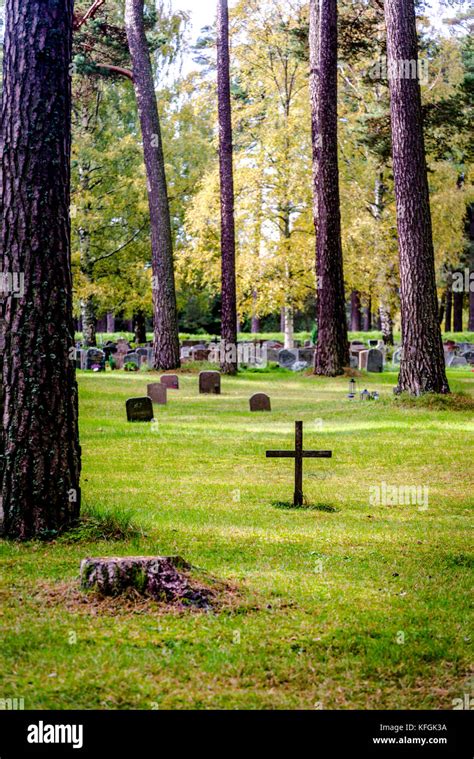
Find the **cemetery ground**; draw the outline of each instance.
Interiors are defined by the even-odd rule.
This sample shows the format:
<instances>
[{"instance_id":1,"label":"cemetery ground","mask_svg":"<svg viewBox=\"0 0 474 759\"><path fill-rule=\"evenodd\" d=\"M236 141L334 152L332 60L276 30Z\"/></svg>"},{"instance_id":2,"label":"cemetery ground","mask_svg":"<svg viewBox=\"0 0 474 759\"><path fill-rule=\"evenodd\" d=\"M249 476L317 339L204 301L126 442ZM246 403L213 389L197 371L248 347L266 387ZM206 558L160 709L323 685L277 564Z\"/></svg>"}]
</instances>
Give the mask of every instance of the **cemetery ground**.
<instances>
[{"instance_id":1,"label":"cemetery ground","mask_svg":"<svg viewBox=\"0 0 474 759\"><path fill-rule=\"evenodd\" d=\"M168 393L168 406L155 406L157 424L128 424L125 413L125 399L144 394L155 373L79 373L83 459L83 508L87 518L82 529L48 543L0 543L0 585L1 601L0 694L24 699L26 709L281 708L368 709L449 709L470 690L472 635L469 614L472 563L469 530L472 506L473 408L472 370L447 370L454 397L411 400L393 399L396 373L358 377L359 389L380 390L380 402L348 401L348 378L330 380L283 371L243 373L236 378L223 378L222 396L199 396L197 374L180 374L180 390ZM228 599L211 611L190 611L132 599L102 602L78 591L79 562L85 556L178 555L229 586ZM293 461L265 459L265 450L294 448L294 421L304 420L306 448L332 449L334 459L304 461L305 508L292 509ZM371 503L370 488L380 484L429 487L429 507ZM271 395L272 413L249 413L248 398L257 391Z\"/></svg>"}]
</instances>

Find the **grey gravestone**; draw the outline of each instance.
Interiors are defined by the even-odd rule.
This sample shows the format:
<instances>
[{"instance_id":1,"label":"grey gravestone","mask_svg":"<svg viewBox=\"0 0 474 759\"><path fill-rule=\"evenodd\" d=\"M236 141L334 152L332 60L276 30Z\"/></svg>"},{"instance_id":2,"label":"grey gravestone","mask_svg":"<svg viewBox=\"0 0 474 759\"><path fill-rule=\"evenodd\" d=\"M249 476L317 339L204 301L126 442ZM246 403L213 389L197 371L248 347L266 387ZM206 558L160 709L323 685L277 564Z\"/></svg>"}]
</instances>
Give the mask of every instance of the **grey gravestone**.
<instances>
[{"instance_id":1,"label":"grey gravestone","mask_svg":"<svg viewBox=\"0 0 474 759\"><path fill-rule=\"evenodd\" d=\"M271 404L270 397L263 393L257 393L252 396L249 401L250 405L250 411L254 412L261 411L271 411Z\"/></svg>"},{"instance_id":2,"label":"grey gravestone","mask_svg":"<svg viewBox=\"0 0 474 759\"><path fill-rule=\"evenodd\" d=\"M179 377L175 374L167 374L169 375L164 375L160 377L160 382L169 389L178 390L179 388Z\"/></svg>"},{"instance_id":3,"label":"grey gravestone","mask_svg":"<svg viewBox=\"0 0 474 759\"><path fill-rule=\"evenodd\" d=\"M294 372L299 372L304 370L308 368L309 364L305 361L297 361L289 368Z\"/></svg>"},{"instance_id":4,"label":"grey gravestone","mask_svg":"<svg viewBox=\"0 0 474 759\"><path fill-rule=\"evenodd\" d=\"M373 348L368 352L367 365L367 371L374 373L379 373L383 371L383 354L379 349Z\"/></svg>"},{"instance_id":5,"label":"grey gravestone","mask_svg":"<svg viewBox=\"0 0 474 759\"><path fill-rule=\"evenodd\" d=\"M367 350L361 350L358 357L359 359L359 370L367 370L368 363L368 359L369 351Z\"/></svg>"},{"instance_id":6,"label":"grey gravestone","mask_svg":"<svg viewBox=\"0 0 474 759\"><path fill-rule=\"evenodd\" d=\"M465 351L462 355L462 357L466 359L466 360L470 365L474 364L474 350L472 349Z\"/></svg>"},{"instance_id":7,"label":"grey gravestone","mask_svg":"<svg viewBox=\"0 0 474 759\"><path fill-rule=\"evenodd\" d=\"M206 371L204 372L200 372L199 377L199 392L202 394L212 394L221 395L221 376L219 372L215 371Z\"/></svg>"},{"instance_id":8,"label":"grey gravestone","mask_svg":"<svg viewBox=\"0 0 474 759\"><path fill-rule=\"evenodd\" d=\"M142 397L138 398L132 398L126 401L127 420L130 422L150 422L154 420L153 404L151 398L147 397Z\"/></svg>"},{"instance_id":9,"label":"grey gravestone","mask_svg":"<svg viewBox=\"0 0 474 759\"><path fill-rule=\"evenodd\" d=\"M368 342L370 348L378 348L379 346L379 340L377 339L369 339Z\"/></svg>"},{"instance_id":10,"label":"grey gravestone","mask_svg":"<svg viewBox=\"0 0 474 759\"><path fill-rule=\"evenodd\" d=\"M162 405L166 405L167 401L167 387L161 383L152 383L147 386L147 394L154 404L155 403Z\"/></svg>"},{"instance_id":11,"label":"grey gravestone","mask_svg":"<svg viewBox=\"0 0 474 759\"><path fill-rule=\"evenodd\" d=\"M267 348L267 359L269 362L273 362L278 363L279 359L279 355L280 349L278 348Z\"/></svg>"},{"instance_id":12,"label":"grey gravestone","mask_svg":"<svg viewBox=\"0 0 474 759\"><path fill-rule=\"evenodd\" d=\"M124 358L124 366L131 363L136 365L139 369L141 362L141 360L139 355L135 352L132 352L127 354Z\"/></svg>"},{"instance_id":13,"label":"grey gravestone","mask_svg":"<svg viewBox=\"0 0 474 759\"><path fill-rule=\"evenodd\" d=\"M392 363L395 365L399 366L401 361L402 355L402 348L398 348L393 352Z\"/></svg>"},{"instance_id":14,"label":"grey gravestone","mask_svg":"<svg viewBox=\"0 0 474 759\"><path fill-rule=\"evenodd\" d=\"M359 362L358 359L358 353L355 353L351 351L350 356L350 368L354 369L358 369Z\"/></svg>"},{"instance_id":15,"label":"grey gravestone","mask_svg":"<svg viewBox=\"0 0 474 759\"><path fill-rule=\"evenodd\" d=\"M462 366L466 366L469 364L464 356L453 356L452 360L449 366L452 368L453 367Z\"/></svg>"},{"instance_id":16,"label":"grey gravestone","mask_svg":"<svg viewBox=\"0 0 474 759\"><path fill-rule=\"evenodd\" d=\"M93 369L93 367L99 367L99 371L105 371L105 353L97 348L88 348L86 355L86 369L89 370Z\"/></svg>"},{"instance_id":17,"label":"grey gravestone","mask_svg":"<svg viewBox=\"0 0 474 759\"><path fill-rule=\"evenodd\" d=\"M314 357L316 349L315 347L306 347L299 350L299 361L307 362L310 366L314 361Z\"/></svg>"},{"instance_id":18,"label":"grey gravestone","mask_svg":"<svg viewBox=\"0 0 474 759\"><path fill-rule=\"evenodd\" d=\"M278 360L280 367L290 369L293 365L299 358L299 353L297 349L290 350L286 349L281 349L278 354Z\"/></svg>"}]
</instances>

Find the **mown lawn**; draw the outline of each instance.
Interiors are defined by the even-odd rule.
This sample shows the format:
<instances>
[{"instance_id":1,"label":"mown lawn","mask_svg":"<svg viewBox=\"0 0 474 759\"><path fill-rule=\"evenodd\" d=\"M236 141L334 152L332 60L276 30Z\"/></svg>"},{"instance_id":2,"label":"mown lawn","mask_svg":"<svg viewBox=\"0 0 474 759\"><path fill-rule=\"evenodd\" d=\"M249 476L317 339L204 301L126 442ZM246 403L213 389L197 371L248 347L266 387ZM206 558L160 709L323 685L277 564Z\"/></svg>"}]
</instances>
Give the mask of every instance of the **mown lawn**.
<instances>
[{"instance_id":1,"label":"mown lawn","mask_svg":"<svg viewBox=\"0 0 474 759\"><path fill-rule=\"evenodd\" d=\"M472 581L473 431L474 403L464 400L406 403L392 399L395 374L365 376L359 386L382 391L379 403L348 402L346 379L328 380L277 372L224 380L222 397L198 396L196 376L182 375L180 392L169 392L169 406L156 408L157 425L129 425L125 419L125 399L143 393L154 374L80 374L84 506L118 514L127 508L147 535L124 540L13 544L0 541L0 698L25 698L25 708L93 709L212 708L343 708L452 708L452 700L470 692L472 630L469 609ZM177 554L234 588L227 603L213 612L190 612L151 605L79 603L77 590L79 563L83 556ZM333 449L333 460L306 460L304 486L309 508L296 511L281 505L292 500L293 462L265 459L266 448L293 448L294 420L305 420L305 447ZM429 508L412 505L378 505L370 502L371 487L389 484L428 486ZM273 408L272 414L249 414L248 397L258 391L270 392ZM449 373L452 389L473 396L474 373L455 369Z\"/></svg>"}]
</instances>

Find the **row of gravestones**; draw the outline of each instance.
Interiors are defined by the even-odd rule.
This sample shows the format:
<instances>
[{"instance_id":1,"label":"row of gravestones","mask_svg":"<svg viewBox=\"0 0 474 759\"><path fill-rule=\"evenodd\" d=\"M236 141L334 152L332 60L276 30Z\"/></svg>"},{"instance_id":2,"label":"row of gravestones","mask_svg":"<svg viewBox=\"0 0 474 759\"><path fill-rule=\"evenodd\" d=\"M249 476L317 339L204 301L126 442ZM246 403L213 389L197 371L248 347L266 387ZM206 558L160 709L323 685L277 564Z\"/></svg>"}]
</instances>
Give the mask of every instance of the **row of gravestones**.
<instances>
[{"instance_id":1,"label":"row of gravestones","mask_svg":"<svg viewBox=\"0 0 474 759\"><path fill-rule=\"evenodd\" d=\"M385 352L382 348L383 344L377 341L378 347L371 347L369 350L363 342L353 341L350 346L350 367L362 371L364 370L371 373L382 373L385 360Z\"/></svg>"},{"instance_id":2,"label":"row of gravestones","mask_svg":"<svg viewBox=\"0 0 474 759\"><path fill-rule=\"evenodd\" d=\"M458 352L455 351L445 346L444 353L446 366L451 368L459 366L463 366L474 365L474 346L471 344L463 344L462 346L458 346ZM395 349L393 356L392 361L395 366L399 366L402 358L402 347Z\"/></svg>"},{"instance_id":3,"label":"row of gravestones","mask_svg":"<svg viewBox=\"0 0 474 759\"><path fill-rule=\"evenodd\" d=\"M128 399L126 403L127 421L132 422L151 422L154 418L153 404L167 405L167 390L179 390L179 379L177 375L163 375L158 383L152 383L147 386L147 396ZM221 376L219 372L209 371L199 373L199 393L221 395ZM256 393L250 399L249 403L251 412L264 411L271 411L271 402L268 395L261 393Z\"/></svg>"}]
</instances>

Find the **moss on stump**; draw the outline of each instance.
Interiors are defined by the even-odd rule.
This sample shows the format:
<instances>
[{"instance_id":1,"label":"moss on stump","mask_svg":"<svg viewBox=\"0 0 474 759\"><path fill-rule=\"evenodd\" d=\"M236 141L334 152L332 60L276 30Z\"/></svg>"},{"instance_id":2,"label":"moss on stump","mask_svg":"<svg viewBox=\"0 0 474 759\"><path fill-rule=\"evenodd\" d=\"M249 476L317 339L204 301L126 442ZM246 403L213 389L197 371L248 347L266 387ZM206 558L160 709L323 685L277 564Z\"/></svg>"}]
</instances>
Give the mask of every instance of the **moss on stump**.
<instances>
[{"instance_id":1,"label":"moss on stump","mask_svg":"<svg viewBox=\"0 0 474 759\"><path fill-rule=\"evenodd\" d=\"M86 558L81 563L81 586L83 590L94 590L105 596L117 596L132 588L142 595L148 596L158 601L171 602L177 601L202 608L210 606L211 591L192 583L189 574L192 567L180 557L127 557L123 558Z\"/></svg>"}]
</instances>

